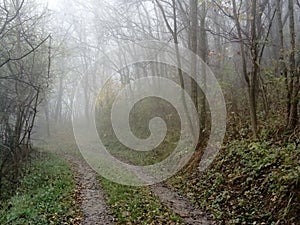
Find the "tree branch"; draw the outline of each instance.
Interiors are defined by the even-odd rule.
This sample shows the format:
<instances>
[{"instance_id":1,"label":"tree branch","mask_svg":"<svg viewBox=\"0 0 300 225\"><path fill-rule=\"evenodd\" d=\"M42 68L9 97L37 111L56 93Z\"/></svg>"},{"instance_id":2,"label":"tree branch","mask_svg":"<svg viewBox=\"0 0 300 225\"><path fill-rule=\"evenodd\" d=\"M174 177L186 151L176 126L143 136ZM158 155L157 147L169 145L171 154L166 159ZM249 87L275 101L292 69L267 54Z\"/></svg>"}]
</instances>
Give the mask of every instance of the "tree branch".
<instances>
[{"instance_id":1,"label":"tree branch","mask_svg":"<svg viewBox=\"0 0 300 225\"><path fill-rule=\"evenodd\" d=\"M28 52L20 57L16 58L12 58L10 57L1 64L0 63L0 68L1 68L5 65L11 61L18 61L23 59L35 51L41 46L50 38L50 33L46 38L35 47L33 48Z\"/></svg>"}]
</instances>

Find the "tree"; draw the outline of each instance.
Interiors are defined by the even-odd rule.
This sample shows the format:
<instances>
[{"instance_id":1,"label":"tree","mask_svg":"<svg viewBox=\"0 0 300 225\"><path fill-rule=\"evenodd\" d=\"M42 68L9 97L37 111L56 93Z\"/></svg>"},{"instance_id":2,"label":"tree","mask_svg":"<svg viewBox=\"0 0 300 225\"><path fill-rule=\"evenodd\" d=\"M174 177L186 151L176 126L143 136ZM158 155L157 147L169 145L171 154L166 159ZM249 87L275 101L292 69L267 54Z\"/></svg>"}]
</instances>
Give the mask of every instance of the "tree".
<instances>
[{"instance_id":1,"label":"tree","mask_svg":"<svg viewBox=\"0 0 300 225\"><path fill-rule=\"evenodd\" d=\"M294 2L293 0L289 0L288 3L289 17L290 39L290 49L291 47L289 58L289 65L290 75L289 88L288 90L290 99L289 97L288 102L289 100L288 107L289 105L288 114L289 112L288 127L289 129L293 129L297 126L298 120L298 115L299 93L299 70L297 70L296 65L296 37L295 28L294 7Z\"/></svg>"},{"instance_id":2,"label":"tree","mask_svg":"<svg viewBox=\"0 0 300 225\"><path fill-rule=\"evenodd\" d=\"M198 41L197 37L198 33L198 1L196 0L190 0L190 26L189 33L190 49L196 56L198 53ZM195 106L198 111L198 86L195 80L192 79L191 84L191 96ZM197 62L196 58L192 56L191 59L192 60L191 65L191 71L194 76L197 74Z\"/></svg>"},{"instance_id":3,"label":"tree","mask_svg":"<svg viewBox=\"0 0 300 225\"><path fill-rule=\"evenodd\" d=\"M17 0L3 1L0 10L0 14L6 19L2 20L0 39L1 46L0 67L0 96L1 100L0 111L0 145L4 146L4 150L6 157L2 158L3 162L1 168L0 175L9 179L15 181L21 173L20 164L27 156L31 147L32 135L38 111L38 107L44 98L50 79L49 75L50 69L50 58L48 48L50 44L50 35L41 32L41 26L45 17L45 12L39 13L31 11L32 4L23 1ZM9 173L12 177L6 177Z\"/></svg>"}]
</instances>

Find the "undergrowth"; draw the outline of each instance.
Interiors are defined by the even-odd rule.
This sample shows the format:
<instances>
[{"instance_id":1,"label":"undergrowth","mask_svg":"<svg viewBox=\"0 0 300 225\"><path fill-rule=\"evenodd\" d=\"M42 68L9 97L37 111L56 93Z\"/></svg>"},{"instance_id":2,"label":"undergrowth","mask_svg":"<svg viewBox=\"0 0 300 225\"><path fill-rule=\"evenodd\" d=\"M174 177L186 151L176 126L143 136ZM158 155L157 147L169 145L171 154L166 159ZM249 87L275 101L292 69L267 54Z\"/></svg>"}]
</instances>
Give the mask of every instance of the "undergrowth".
<instances>
[{"instance_id":1,"label":"undergrowth","mask_svg":"<svg viewBox=\"0 0 300 225\"><path fill-rule=\"evenodd\" d=\"M171 225L184 224L177 215L166 207L162 205L158 199L154 197L148 187L134 187L117 184L103 178L100 178L101 183L105 192L107 193L108 197L108 202L110 206L112 212L117 221L116 220L116 224L130 224L135 225L142 224L146 225L163 224Z\"/></svg>"},{"instance_id":2,"label":"undergrowth","mask_svg":"<svg viewBox=\"0 0 300 225\"><path fill-rule=\"evenodd\" d=\"M203 209L208 210L217 221L221 224L299 224L300 218L300 150L295 143L288 143L277 145L264 141L260 142L240 141L233 141L223 149L210 168L202 174L196 171L193 175L180 175L170 180L170 183L183 194L189 197L191 201L198 205Z\"/></svg>"},{"instance_id":3,"label":"undergrowth","mask_svg":"<svg viewBox=\"0 0 300 225\"><path fill-rule=\"evenodd\" d=\"M52 224L79 224L81 216L81 214L75 203L75 185L70 167L61 159L58 156L44 153L40 157L36 158L21 181L15 195L1 204L0 215L0 224Z\"/></svg>"}]
</instances>

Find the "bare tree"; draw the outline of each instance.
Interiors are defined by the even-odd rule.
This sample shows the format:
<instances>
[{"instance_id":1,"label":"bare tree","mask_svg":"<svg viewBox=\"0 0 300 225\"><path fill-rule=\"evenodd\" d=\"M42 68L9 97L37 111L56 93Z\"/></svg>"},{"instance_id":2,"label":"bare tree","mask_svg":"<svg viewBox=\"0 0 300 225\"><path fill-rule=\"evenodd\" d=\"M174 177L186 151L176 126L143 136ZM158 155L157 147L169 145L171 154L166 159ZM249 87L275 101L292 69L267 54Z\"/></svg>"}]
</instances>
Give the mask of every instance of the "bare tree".
<instances>
[{"instance_id":1,"label":"bare tree","mask_svg":"<svg viewBox=\"0 0 300 225\"><path fill-rule=\"evenodd\" d=\"M0 15L5 15L4 21L1 27L0 40L2 51L0 58L1 62L0 67L0 98L2 99L0 107L0 145L6 147L0 151L8 152L4 158L0 158L3 162L1 167L0 176L15 182L21 172L20 164L28 155L31 145L32 135L39 106L43 99L49 83L50 59L48 49L50 42L50 35L38 32L46 13L38 14L30 11L29 4L19 0L4 1L0 8Z\"/></svg>"}]
</instances>

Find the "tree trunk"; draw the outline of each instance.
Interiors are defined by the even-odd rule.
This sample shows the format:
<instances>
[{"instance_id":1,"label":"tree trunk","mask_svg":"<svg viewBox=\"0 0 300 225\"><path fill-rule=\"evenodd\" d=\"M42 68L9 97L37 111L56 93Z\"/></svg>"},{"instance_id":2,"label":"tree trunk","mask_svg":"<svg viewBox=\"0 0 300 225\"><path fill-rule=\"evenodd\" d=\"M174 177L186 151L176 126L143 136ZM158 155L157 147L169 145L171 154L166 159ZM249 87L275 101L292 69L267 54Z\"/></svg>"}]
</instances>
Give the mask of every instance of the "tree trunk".
<instances>
[{"instance_id":1,"label":"tree trunk","mask_svg":"<svg viewBox=\"0 0 300 225\"><path fill-rule=\"evenodd\" d=\"M197 0L190 0L190 27L189 32L190 46L190 50L191 50L193 54L191 58L191 71L193 76L196 77L197 73L197 61L195 56L197 55L197 42L198 20L197 16L198 2ZM195 107L198 113L198 86L195 80L191 79L191 96Z\"/></svg>"},{"instance_id":2,"label":"tree trunk","mask_svg":"<svg viewBox=\"0 0 300 225\"><path fill-rule=\"evenodd\" d=\"M285 60L285 50L284 43L283 24L282 17L281 0L277 0L276 2L277 16L279 32L280 45L279 46L280 50L279 63L279 70L282 76L284 76L287 93L286 118L287 124L289 123L290 107L291 100L290 102L291 97L289 85L288 74L287 66Z\"/></svg>"},{"instance_id":3,"label":"tree trunk","mask_svg":"<svg viewBox=\"0 0 300 225\"><path fill-rule=\"evenodd\" d=\"M206 15L207 11L206 6L206 1L203 1L201 5L200 26L199 43L198 47L200 56L204 63L208 62L207 56L208 48L208 43L206 31L205 27L206 25ZM201 81L203 84L203 90L200 90L200 109L201 107L200 114L200 119L201 133L205 132L206 128L207 113L206 98L205 94L206 90L206 76L207 76L206 72L206 68L203 64L203 66L201 66L201 76L202 80Z\"/></svg>"},{"instance_id":4,"label":"tree trunk","mask_svg":"<svg viewBox=\"0 0 300 225\"><path fill-rule=\"evenodd\" d=\"M182 89L181 93L181 97L186 114L191 132L194 137L195 138L199 138L195 136L195 132L193 128L193 122L189 113L184 93L185 87L183 75L183 72L181 68L181 61L179 49L178 43L179 44L178 36L177 15L176 3L175 0L172 0L173 20L173 29L168 21L167 17L162 6L159 1L160 0L156 0L156 2L162 14L163 18L170 33L172 34L175 47L176 55L176 57L178 69L177 69L180 82L181 89Z\"/></svg>"},{"instance_id":5,"label":"tree trunk","mask_svg":"<svg viewBox=\"0 0 300 225\"><path fill-rule=\"evenodd\" d=\"M59 87L57 99L55 110L55 114L54 118L56 122L59 122L61 120L62 108L63 92L63 76L61 75L59 79Z\"/></svg>"},{"instance_id":6,"label":"tree trunk","mask_svg":"<svg viewBox=\"0 0 300 225\"><path fill-rule=\"evenodd\" d=\"M290 66L290 77L291 75L290 84L290 88L289 90L291 95L290 102L289 118L288 123L288 128L291 129L295 129L297 125L298 121L298 109L297 109L299 101L298 97L299 87L299 74L297 74L296 67L295 50L296 52L296 36L295 29L294 8L294 1L292 0L288 0L290 17L289 21L290 29L291 47L290 60L289 58Z\"/></svg>"},{"instance_id":7,"label":"tree trunk","mask_svg":"<svg viewBox=\"0 0 300 225\"><path fill-rule=\"evenodd\" d=\"M258 53L257 51L256 28L256 19L255 21L256 13L256 0L252 1L251 13L253 18L252 17L251 30L251 54L252 58L253 70L251 73L248 73L246 55L245 47L243 41L242 30L241 25L239 21L239 16L237 10L236 1L232 0L233 6L233 12L237 30L240 46L242 58L242 65L243 75L245 80L247 84L249 106L251 122L252 132L254 138L257 138L257 126L256 103L256 91L258 66L257 63L257 57Z\"/></svg>"},{"instance_id":8,"label":"tree trunk","mask_svg":"<svg viewBox=\"0 0 300 225\"><path fill-rule=\"evenodd\" d=\"M249 99L250 113L252 129L253 134L254 138L257 138L257 122L256 103L256 98L257 88L258 78L257 80L259 70L258 53L258 46L257 48L258 43L258 39L256 29L256 24L257 0L252 0L251 17L252 17L251 28L251 50L252 62L253 70L250 74L249 93Z\"/></svg>"}]
</instances>

